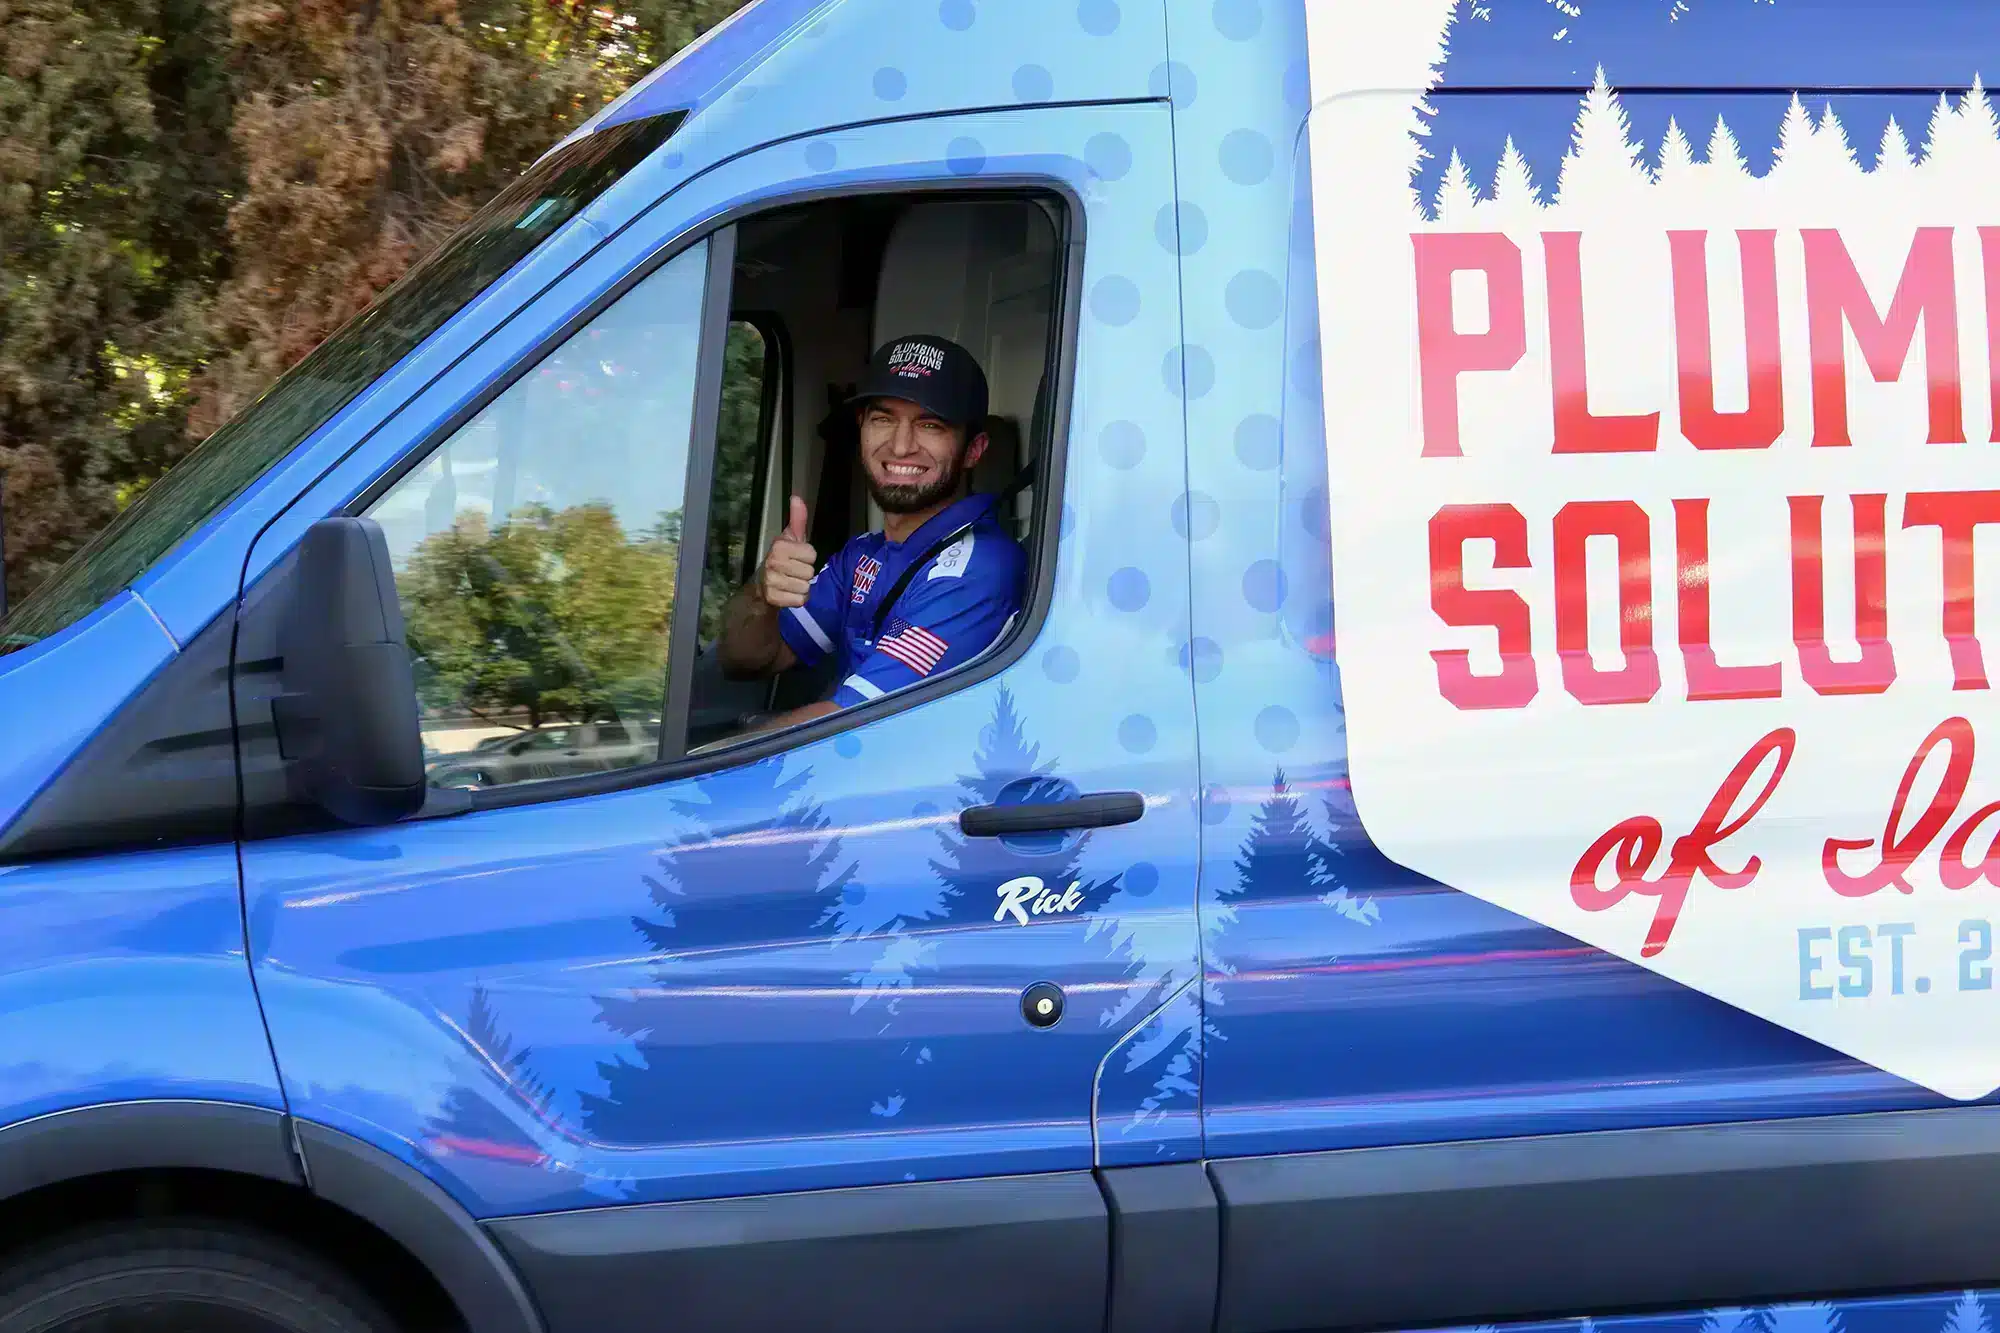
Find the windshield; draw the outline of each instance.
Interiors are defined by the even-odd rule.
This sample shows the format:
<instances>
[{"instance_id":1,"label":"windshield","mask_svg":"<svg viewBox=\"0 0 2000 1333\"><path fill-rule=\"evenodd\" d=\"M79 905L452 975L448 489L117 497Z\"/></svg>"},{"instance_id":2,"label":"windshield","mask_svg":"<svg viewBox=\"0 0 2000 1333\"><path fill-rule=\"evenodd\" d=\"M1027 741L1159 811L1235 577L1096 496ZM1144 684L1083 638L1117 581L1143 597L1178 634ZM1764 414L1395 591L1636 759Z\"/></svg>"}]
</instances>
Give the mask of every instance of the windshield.
<instances>
[{"instance_id":1,"label":"windshield","mask_svg":"<svg viewBox=\"0 0 2000 1333\"><path fill-rule=\"evenodd\" d=\"M543 158L505 189L454 235L147 489L0 624L0 655L16 650L76 622L166 554L457 312L667 140L685 116L679 112L620 123L569 143Z\"/></svg>"}]
</instances>

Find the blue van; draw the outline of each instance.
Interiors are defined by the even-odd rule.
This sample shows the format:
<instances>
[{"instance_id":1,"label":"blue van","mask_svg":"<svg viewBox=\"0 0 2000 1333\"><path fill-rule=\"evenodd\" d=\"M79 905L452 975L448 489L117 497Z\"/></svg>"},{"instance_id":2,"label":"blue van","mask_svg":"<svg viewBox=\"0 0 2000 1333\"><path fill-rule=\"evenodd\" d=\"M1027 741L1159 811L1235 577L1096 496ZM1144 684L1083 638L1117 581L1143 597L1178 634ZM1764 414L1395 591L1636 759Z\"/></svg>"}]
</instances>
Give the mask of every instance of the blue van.
<instances>
[{"instance_id":1,"label":"blue van","mask_svg":"<svg viewBox=\"0 0 2000 1333\"><path fill-rule=\"evenodd\" d=\"M1980 76L2000 66L2000 8L1945 0L758 0L611 105L159 482L0 626L0 1013L0 1333L216 1326L297 1333L1075 1330L1151 1333L1540 1325L1708 1333L1990 1333L2000 1315L2000 1014L1992 968L2000 783L1979 760L2000 439L2000 124Z\"/></svg>"}]
</instances>

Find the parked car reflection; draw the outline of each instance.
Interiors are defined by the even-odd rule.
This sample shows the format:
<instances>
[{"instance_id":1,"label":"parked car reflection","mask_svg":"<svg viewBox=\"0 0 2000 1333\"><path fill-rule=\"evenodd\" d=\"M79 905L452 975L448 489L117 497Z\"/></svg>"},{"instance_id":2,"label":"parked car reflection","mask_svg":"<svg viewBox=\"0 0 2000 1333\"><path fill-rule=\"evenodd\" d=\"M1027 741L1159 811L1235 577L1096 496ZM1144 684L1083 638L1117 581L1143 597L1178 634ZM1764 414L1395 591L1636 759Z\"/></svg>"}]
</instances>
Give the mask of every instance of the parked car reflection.
<instances>
[{"instance_id":1,"label":"parked car reflection","mask_svg":"<svg viewBox=\"0 0 2000 1333\"><path fill-rule=\"evenodd\" d=\"M482 740L471 748L427 759L426 771L429 785L440 788L476 789L618 769L645 763L658 756L660 722L599 721L588 723L551 723Z\"/></svg>"}]
</instances>

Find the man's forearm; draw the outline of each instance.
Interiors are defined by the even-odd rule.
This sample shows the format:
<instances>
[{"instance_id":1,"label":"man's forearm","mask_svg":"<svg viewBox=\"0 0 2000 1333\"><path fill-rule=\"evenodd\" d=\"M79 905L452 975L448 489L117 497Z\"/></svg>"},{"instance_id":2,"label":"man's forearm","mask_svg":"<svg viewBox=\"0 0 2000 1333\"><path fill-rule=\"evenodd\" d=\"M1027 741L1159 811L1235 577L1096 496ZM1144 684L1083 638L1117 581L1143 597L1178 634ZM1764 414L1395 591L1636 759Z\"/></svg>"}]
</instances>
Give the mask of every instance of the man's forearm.
<instances>
[{"instance_id":1,"label":"man's forearm","mask_svg":"<svg viewBox=\"0 0 2000 1333\"><path fill-rule=\"evenodd\" d=\"M720 645L721 662L727 675L754 676L767 673L776 665L784 645L778 622L778 609L765 602L754 579L734 596L726 609Z\"/></svg>"},{"instance_id":2,"label":"man's forearm","mask_svg":"<svg viewBox=\"0 0 2000 1333\"><path fill-rule=\"evenodd\" d=\"M789 728L840 711L840 706L829 701L820 701L771 716L750 729L747 734L757 734Z\"/></svg>"}]
</instances>

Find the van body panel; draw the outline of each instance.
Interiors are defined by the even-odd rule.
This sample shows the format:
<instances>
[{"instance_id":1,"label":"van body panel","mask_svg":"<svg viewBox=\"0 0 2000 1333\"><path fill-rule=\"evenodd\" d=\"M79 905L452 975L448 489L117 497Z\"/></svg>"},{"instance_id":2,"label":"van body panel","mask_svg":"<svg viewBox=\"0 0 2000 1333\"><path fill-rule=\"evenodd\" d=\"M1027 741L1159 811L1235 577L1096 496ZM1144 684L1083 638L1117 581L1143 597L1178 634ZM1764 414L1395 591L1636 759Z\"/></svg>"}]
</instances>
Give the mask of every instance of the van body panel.
<instances>
[{"instance_id":1,"label":"van body panel","mask_svg":"<svg viewBox=\"0 0 2000 1333\"><path fill-rule=\"evenodd\" d=\"M0 1027L0 1126L74 1108L141 1100L215 1101L282 1110L284 1104L244 955L235 851L223 845L12 865L0 871L0 1004L10 1021Z\"/></svg>"},{"instance_id":2,"label":"van body panel","mask_svg":"<svg viewBox=\"0 0 2000 1333\"><path fill-rule=\"evenodd\" d=\"M0 829L12 824L56 775L178 651L178 646L144 600L127 590L54 637L0 658L0 715L9 719L9 762L0 776Z\"/></svg>"},{"instance_id":3,"label":"van body panel","mask_svg":"<svg viewBox=\"0 0 2000 1333\"><path fill-rule=\"evenodd\" d=\"M1059 103L1141 100L1165 95L1166 34L1156 0L1133 4L1036 0L1014 6L964 0L761 0L697 48L631 90L601 116L603 125L662 111L690 110L676 164L695 174L753 146L798 138L803 149L812 136L830 129L882 120Z\"/></svg>"},{"instance_id":4,"label":"van body panel","mask_svg":"<svg viewBox=\"0 0 2000 1333\"><path fill-rule=\"evenodd\" d=\"M1022 656L991 679L784 754L691 778L411 825L247 842L243 849L254 960L294 1111L375 1144L422 1169L478 1216L1092 1167L1092 1090L1100 1066L1126 1033L1157 1016L1155 1032L1119 1053L1132 1099L1101 1132L1129 1155L1192 1154L1194 1006L1160 1007L1196 976L1193 701L1178 657L1188 615L1186 546L1170 534L1184 479L1178 405L1164 373L1178 346L1175 256L1156 241L1173 151L1165 106L1045 109L864 127L834 137L843 167L812 185L876 190L958 180L954 145L977 136L991 180L1047 181L1082 205L1071 240L1083 248L1070 439L1143 441L1118 467L1068 471L1052 614ZM639 260L742 205L782 198L787 146L711 172L611 246L528 322L552 330ZM1139 823L1066 836L1047 849L965 839L954 813L1030 771L1086 791L1139 791L1148 805ZM299 505L299 520L338 507L396 460L387 431ZM1005 911L1005 887L1026 875L1076 890L1082 906L1022 923ZM1021 992L1049 980L1070 994L1062 1021L1042 1032L1023 1021ZM399 447L414 449L480 377L469 368ZM1160 297L1133 311L1090 297L1115 278ZM1115 679L1121 707L1106 711L1098 690Z\"/></svg>"}]
</instances>

